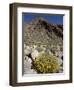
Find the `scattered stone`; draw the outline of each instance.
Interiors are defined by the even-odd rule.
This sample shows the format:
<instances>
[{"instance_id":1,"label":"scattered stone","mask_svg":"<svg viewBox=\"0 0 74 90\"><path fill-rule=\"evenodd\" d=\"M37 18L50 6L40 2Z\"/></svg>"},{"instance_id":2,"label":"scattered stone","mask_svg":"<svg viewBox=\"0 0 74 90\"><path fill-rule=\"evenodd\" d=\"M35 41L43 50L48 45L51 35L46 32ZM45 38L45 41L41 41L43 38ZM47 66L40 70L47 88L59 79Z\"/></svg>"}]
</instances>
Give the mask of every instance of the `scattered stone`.
<instances>
[{"instance_id":1,"label":"scattered stone","mask_svg":"<svg viewBox=\"0 0 74 90\"><path fill-rule=\"evenodd\" d=\"M37 74L37 72L33 69L25 69L27 70L23 73L26 74Z\"/></svg>"},{"instance_id":2,"label":"scattered stone","mask_svg":"<svg viewBox=\"0 0 74 90\"><path fill-rule=\"evenodd\" d=\"M31 53L31 48L28 46L24 46L24 54L27 55Z\"/></svg>"},{"instance_id":3,"label":"scattered stone","mask_svg":"<svg viewBox=\"0 0 74 90\"><path fill-rule=\"evenodd\" d=\"M36 57L38 57L39 53L37 50L34 50L31 55L34 60L35 60Z\"/></svg>"},{"instance_id":4,"label":"scattered stone","mask_svg":"<svg viewBox=\"0 0 74 90\"><path fill-rule=\"evenodd\" d=\"M55 56L56 57L61 68L60 67L59 73L62 73L63 72L63 68L62 70L63 66L61 66L63 63L62 57L64 56L62 56L63 54L61 51L53 49L53 51L51 51L48 47L44 46L37 47L39 46L34 45L30 47L31 46L26 46L25 44L24 54L25 52L24 59L24 74L37 74L37 73L32 67L32 63L34 59L35 61L37 57L41 54L46 52L47 53L50 55ZM41 49L39 52L38 49ZM53 48L53 47L52 46L52 48ZM56 53L53 53L54 52Z\"/></svg>"},{"instance_id":5,"label":"scattered stone","mask_svg":"<svg viewBox=\"0 0 74 90\"><path fill-rule=\"evenodd\" d=\"M62 59L58 58L58 61L59 65L62 65L63 62Z\"/></svg>"}]
</instances>

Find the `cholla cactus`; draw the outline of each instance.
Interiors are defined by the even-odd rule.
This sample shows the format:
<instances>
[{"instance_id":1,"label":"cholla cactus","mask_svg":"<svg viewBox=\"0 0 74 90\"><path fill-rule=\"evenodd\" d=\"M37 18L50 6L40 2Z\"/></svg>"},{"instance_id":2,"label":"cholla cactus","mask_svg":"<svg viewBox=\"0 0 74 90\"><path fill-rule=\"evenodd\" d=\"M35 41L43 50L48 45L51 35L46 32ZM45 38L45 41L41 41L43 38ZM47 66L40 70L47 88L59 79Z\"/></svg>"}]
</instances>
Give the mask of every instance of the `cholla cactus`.
<instances>
[{"instance_id":1,"label":"cholla cactus","mask_svg":"<svg viewBox=\"0 0 74 90\"><path fill-rule=\"evenodd\" d=\"M40 54L38 58L35 59L33 63L33 67L37 72L38 73L54 73L59 72L60 68L60 65L56 57L53 56L46 53L41 53L43 54Z\"/></svg>"}]
</instances>

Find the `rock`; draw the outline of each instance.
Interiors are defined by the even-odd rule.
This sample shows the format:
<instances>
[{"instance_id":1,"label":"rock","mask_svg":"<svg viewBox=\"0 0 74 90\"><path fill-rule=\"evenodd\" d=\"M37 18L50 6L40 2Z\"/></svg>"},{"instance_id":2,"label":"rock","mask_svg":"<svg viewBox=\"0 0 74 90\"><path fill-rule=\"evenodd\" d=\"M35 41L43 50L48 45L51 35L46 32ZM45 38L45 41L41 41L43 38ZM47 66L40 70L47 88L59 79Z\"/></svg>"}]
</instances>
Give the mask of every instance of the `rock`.
<instances>
[{"instance_id":1,"label":"rock","mask_svg":"<svg viewBox=\"0 0 74 90\"><path fill-rule=\"evenodd\" d=\"M37 74L37 72L33 69L28 69L23 73L26 74Z\"/></svg>"},{"instance_id":2,"label":"rock","mask_svg":"<svg viewBox=\"0 0 74 90\"><path fill-rule=\"evenodd\" d=\"M46 47L45 49L46 45L41 45L40 49L41 48L44 52L46 49Z\"/></svg>"},{"instance_id":3,"label":"rock","mask_svg":"<svg viewBox=\"0 0 74 90\"><path fill-rule=\"evenodd\" d=\"M28 62L32 63L31 57L30 59L29 57Z\"/></svg>"},{"instance_id":4,"label":"rock","mask_svg":"<svg viewBox=\"0 0 74 90\"><path fill-rule=\"evenodd\" d=\"M31 48L29 46L25 46L24 44L24 54L27 55L31 53Z\"/></svg>"},{"instance_id":5,"label":"rock","mask_svg":"<svg viewBox=\"0 0 74 90\"><path fill-rule=\"evenodd\" d=\"M33 69L31 69L31 73L33 74L37 74L37 72Z\"/></svg>"},{"instance_id":6,"label":"rock","mask_svg":"<svg viewBox=\"0 0 74 90\"><path fill-rule=\"evenodd\" d=\"M63 52L59 51L58 54L58 58L59 56L60 60L63 55Z\"/></svg>"},{"instance_id":7,"label":"rock","mask_svg":"<svg viewBox=\"0 0 74 90\"><path fill-rule=\"evenodd\" d=\"M31 61L29 60L24 60L24 69L27 68L27 69L31 69Z\"/></svg>"},{"instance_id":8,"label":"rock","mask_svg":"<svg viewBox=\"0 0 74 90\"><path fill-rule=\"evenodd\" d=\"M32 62L31 58L30 58L26 56L24 58L24 74L36 74L37 72L33 69L31 69L32 63Z\"/></svg>"},{"instance_id":9,"label":"rock","mask_svg":"<svg viewBox=\"0 0 74 90\"><path fill-rule=\"evenodd\" d=\"M58 61L59 65L62 65L63 62L62 59L58 58Z\"/></svg>"},{"instance_id":10,"label":"rock","mask_svg":"<svg viewBox=\"0 0 74 90\"><path fill-rule=\"evenodd\" d=\"M35 60L36 57L38 57L39 53L37 50L34 50L31 54L32 58Z\"/></svg>"},{"instance_id":11,"label":"rock","mask_svg":"<svg viewBox=\"0 0 74 90\"><path fill-rule=\"evenodd\" d=\"M62 73L63 71L63 67L60 67L59 73Z\"/></svg>"}]
</instances>

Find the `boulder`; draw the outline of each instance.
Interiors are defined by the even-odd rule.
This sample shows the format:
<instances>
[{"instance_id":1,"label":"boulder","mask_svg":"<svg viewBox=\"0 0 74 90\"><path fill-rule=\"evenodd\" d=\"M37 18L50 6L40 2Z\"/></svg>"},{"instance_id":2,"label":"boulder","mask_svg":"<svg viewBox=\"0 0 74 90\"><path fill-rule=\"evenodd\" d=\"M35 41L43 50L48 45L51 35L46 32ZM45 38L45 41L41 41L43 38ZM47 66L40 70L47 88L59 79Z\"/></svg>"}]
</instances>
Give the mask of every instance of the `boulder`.
<instances>
[{"instance_id":1,"label":"boulder","mask_svg":"<svg viewBox=\"0 0 74 90\"><path fill-rule=\"evenodd\" d=\"M29 55L31 52L31 48L29 46L25 46L24 44L24 53L25 55Z\"/></svg>"},{"instance_id":2,"label":"boulder","mask_svg":"<svg viewBox=\"0 0 74 90\"><path fill-rule=\"evenodd\" d=\"M35 60L36 57L38 57L39 53L36 49L31 53L32 58Z\"/></svg>"}]
</instances>

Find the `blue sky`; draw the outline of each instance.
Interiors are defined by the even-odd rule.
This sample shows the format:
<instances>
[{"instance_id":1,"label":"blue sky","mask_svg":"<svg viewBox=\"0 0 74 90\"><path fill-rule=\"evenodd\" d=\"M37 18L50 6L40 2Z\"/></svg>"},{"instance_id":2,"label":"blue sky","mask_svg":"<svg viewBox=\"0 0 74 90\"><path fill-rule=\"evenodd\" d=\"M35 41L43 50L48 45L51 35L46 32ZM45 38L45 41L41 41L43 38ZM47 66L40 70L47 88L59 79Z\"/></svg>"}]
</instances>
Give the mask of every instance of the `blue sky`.
<instances>
[{"instance_id":1,"label":"blue sky","mask_svg":"<svg viewBox=\"0 0 74 90\"><path fill-rule=\"evenodd\" d=\"M63 26L63 15L54 15L48 14L50 15L46 14L42 14L30 13L23 13L23 16L24 22L30 22L34 19L38 17L42 17L43 18L49 22L53 24L62 24Z\"/></svg>"}]
</instances>

